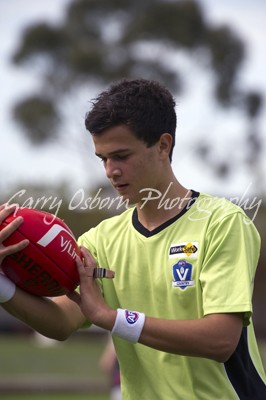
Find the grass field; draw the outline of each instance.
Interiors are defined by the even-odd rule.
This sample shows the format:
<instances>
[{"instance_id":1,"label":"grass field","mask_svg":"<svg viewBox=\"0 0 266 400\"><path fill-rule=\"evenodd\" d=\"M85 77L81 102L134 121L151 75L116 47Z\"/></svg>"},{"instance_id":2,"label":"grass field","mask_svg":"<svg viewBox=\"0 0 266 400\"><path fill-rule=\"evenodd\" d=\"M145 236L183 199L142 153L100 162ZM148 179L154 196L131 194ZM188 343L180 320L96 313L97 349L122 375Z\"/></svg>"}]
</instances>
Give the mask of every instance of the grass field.
<instances>
[{"instance_id":1,"label":"grass field","mask_svg":"<svg viewBox=\"0 0 266 400\"><path fill-rule=\"evenodd\" d=\"M34 336L13 335L13 334L9 336L5 335L0 335L0 400L108 400L108 383L106 378L101 371L99 367L99 359L103 351L106 341L106 337L100 337L97 339L88 335L77 335L65 342L49 346L43 346L34 340ZM264 365L266 368L266 343L260 343L260 350L263 360Z\"/></svg>"},{"instance_id":2,"label":"grass field","mask_svg":"<svg viewBox=\"0 0 266 400\"><path fill-rule=\"evenodd\" d=\"M102 375L97 364L105 344L105 339L93 340L88 337L74 337L64 342L53 342L56 344L44 345L35 340L34 335L30 336L20 336L12 335L10 336L0 336L0 352L1 356L0 369L0 378L14 374L38 375L42 374L47 375L59 374L68 378L72 377L87 378L102 382Z\"/></svg>"},{"instance_id":3,"label":"grass field","mask_svg":"<svg viewBox=\"0 0 266 400\"><path fill-rule=\"evenodd\" d=\"M40 395L35 393L31 395L27 394L22 395L18 394L14 395L10 394L2 395L1 393L1 400L109 400L109 396L107 394L105 395L97 395L83 394L85 395L74 394L70 395L66 394L59 395L61 394L50 394Z\"/></svg>"},{"instance_id":4,"label":"grass field","mask_svg":"<svg viewBox=\"0 0 266 400\"><path fill-rule=\"evenodd\" d=\"M108 382L106 377L99 368L99 360L106 342L105 336L97 339L82 335L77 335L65 342L47 346L42 345L34 339L34 335L29 336L13 335L7 336L0 336L0 352L1 356L0 367L0 396L1 400L101 400L108 400Z\"/></svg>"}]
</instances>

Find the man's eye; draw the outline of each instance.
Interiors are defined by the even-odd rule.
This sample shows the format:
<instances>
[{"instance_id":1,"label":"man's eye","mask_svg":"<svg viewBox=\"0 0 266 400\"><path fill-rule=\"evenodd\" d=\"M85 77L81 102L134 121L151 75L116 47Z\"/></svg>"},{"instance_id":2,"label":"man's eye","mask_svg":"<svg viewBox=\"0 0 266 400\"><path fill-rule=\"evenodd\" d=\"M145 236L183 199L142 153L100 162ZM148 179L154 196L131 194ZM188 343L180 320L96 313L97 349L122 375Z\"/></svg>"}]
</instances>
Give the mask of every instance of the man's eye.
<instances>
[{"instance_id":1,"label":"man's eye","mask_svg":"<svg viewBox=\"0 0 266 400\"><path fill-rule=\"evenodd\" d=\"M130 156L128 155L115 155L111 157L112 160L119 161L125 160ZM108 158L103 157L99 157L101 162L106 163Z\"/></svg>"},{"instance_id":2,"label":"man's eye","mask_svg":"<svg viewBox=\"0 0 266 400\"><path fill-rule=\"evenodd\" d=\"M128 155L117 155L115 158L115 159L120 160L124 160L128 158Z\"/></svg>"}]
</instances>

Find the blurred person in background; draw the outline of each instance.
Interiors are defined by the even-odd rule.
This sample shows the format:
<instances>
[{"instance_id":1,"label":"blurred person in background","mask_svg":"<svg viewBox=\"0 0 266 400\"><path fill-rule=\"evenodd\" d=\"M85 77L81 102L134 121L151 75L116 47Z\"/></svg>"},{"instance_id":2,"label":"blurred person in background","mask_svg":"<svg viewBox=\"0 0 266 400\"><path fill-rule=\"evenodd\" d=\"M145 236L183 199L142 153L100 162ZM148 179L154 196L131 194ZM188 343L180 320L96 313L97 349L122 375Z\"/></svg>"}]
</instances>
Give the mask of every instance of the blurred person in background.
<instances>
[{"instance_id":1,"label":"blurred person in background","mask_svg":"<svg viewBox=\"0 0 266 400\"><path fill-rule=\"evenodd\" d=\"M110 387L110 400L121 400L122 398L120 383L120 372L119 365L116 354L114 346L111 337L107 343L103 353L100 359L99 364L101 369L107 376Z\"/></svg>"}]
</instances>

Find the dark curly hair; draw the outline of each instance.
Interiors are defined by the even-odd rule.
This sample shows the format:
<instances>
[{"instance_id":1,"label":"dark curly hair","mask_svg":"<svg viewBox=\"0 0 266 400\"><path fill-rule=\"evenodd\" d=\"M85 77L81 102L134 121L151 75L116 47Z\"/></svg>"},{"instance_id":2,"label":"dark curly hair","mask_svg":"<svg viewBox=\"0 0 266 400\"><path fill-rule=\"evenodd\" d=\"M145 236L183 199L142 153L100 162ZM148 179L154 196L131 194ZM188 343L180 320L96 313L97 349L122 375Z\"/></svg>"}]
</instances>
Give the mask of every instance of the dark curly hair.
<instances>
[{"instance_id":1,"label":"dark curly hair","mask_svg":"<svg viewBox=\"0 0 266 400\"><path fill-rule=\"evenodd\" d=\"M85 125L88 131L93 135L101 134L105 130L112 127L120 125L126 125L135 135L138 138L146 143L147 147L153 146L160 138L163 133L169 133L173 138L173 144L169 157L171 162L173 149L175 142L176 118L174 98L168 90L158 82L142 79L130 80L124 79L112 85L109 89L100 93L98 97L92 101L92 109L86 114Z\"/></svg>"}]
</instances>

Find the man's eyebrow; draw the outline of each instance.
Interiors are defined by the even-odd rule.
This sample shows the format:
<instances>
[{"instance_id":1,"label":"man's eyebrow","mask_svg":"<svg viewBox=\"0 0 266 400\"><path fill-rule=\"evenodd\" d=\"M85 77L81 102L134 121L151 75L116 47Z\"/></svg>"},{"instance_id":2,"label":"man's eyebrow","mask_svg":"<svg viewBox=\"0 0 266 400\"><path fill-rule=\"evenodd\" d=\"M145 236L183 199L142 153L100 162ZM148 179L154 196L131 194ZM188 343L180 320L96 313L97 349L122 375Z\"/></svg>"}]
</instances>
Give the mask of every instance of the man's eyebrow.
<instances>
[{"instance_id":1,"label":"man's eyebrow","mask_svg":"<svg viewBox=\"0 0 266 400\"><path fill-rule=\"evenodd\" d=\"M107 154L108 157L123 153L125 153L129 151L129 149L122 148L124 149L118 149ZM102 154L95 152L95 155L100 158L103 158L104 156Z\"/></svg>"}]
</instances>

